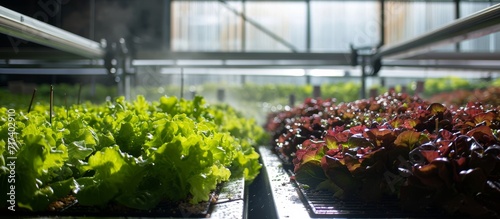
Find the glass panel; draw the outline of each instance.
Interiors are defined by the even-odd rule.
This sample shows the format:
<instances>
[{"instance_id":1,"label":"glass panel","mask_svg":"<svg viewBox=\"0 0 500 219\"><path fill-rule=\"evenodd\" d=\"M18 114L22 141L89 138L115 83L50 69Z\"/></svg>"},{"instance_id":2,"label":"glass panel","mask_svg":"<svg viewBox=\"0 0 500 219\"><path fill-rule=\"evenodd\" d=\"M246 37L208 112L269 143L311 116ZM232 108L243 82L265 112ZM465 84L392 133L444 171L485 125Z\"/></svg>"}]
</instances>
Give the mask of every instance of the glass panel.
<instances>
[{"instance_id":1,"label":"glass panel","mask_svg":"<svg viewBox=\"0 0 500 219\"><path fill-rule=\"evenodd\" d=\"M312 47L312 51L319 52L345 52L350 51L349 46L351 43L355 46L377 46L380 42L380 4L376 1L311 1L311 21L312 25L311 29Z\"/></svg>"},{"instance_id":2,"label":"glass panel","mask_svg":"<svg viewBox=\"0 0 500 219\"><path fill-rule=\"evenodd\" d=\"M478 38L469 40L461 41L460 46L461 51L466 52L496 52L500 51L500 33L496 33L488 35ZM460 2L460 13L461 17L465 17L498 3L488 2Z\"/></svg>"},{"instance_id":3,"label":"glass panel","mask_svg":"<svg viewBox=\"0 0 500 219\"><path fill-rule=\"evenodd\" d=\"M299 51L303 51L306 50L306 6L305 2L268 2L248 1L246 4L246 13L249 19L254 21L264 28L270 31L286 42L292 45ZM262 31L248 23L246 23L246 51L292 51L277 40L266 34Z\"/></svg>"},{"instance_id":4,"label":"glass panel","mask_svg":"<svg viewBox=\"0 0 500 219\"><path fill-rule=\"evenodd\" d=\"M453 21L455 17L455 7L453 1L445 2L422 2L386 1L385 6L386 13L385 14L385 43L389 45L404 41L425 33L434 29L439 28ZM445 46L438 50L449 50L453 49L453 46Z\"/></svg>"},{"instance_id":5,"label":"glass panel","mask_svg":"<svg viewBox=\"0 0 500 219\"><path fill-rule=\"evenodd\" d=\"M177 51L241 51L241 17L232 12L229 8L241 11L242 7L241 2L230 1L227 7L217 1L172 1L172 50Z\"/></svg>"}]
</instances>

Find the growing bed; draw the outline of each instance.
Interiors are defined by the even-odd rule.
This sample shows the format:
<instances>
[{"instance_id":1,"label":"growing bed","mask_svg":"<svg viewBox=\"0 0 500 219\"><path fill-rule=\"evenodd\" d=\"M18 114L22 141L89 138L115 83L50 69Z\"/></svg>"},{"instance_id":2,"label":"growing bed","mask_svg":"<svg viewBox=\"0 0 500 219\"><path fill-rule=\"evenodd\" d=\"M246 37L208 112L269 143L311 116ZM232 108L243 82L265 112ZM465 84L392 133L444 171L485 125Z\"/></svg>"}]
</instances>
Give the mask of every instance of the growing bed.
<instances>
[{"instance_id":1,"label":"growing bed","mask_svg":"<svg viewBox=\"0 0 500 219\"><path fill-rule=\"evenodd\" d=\"M258 174L261 167L258 154L254 148L255 142L264 132L254 121L241 117L228 105L208 106L201 97L188 100L162 96L159 101L148 102L142 95L133 101L127 101L122 97L99 106L88 103L62 107L53 107L38 103L30 110L0 108L0 191L5 194L9 193L11 199L3 204L2 214L10 216L89 216L104 217L113 216L182 217L245 218L246 199L245 184L250 183Z\"/></svg>"},{"instance_id":2,"label":"growing bed","mask_svg":"<svg viewBox=\"0 0 500 219\"><path fill-rule=\"evenodd\" d=\"M500 206L500 148L499 139L500 119L498 107L479 103L471 103L461 107L447 106L437 103L428 103L417 97L395 93L388 93L374 98L346 103L337 103L333 100L308 99L296 108L283 111L270 116L267 128L274 136L270 146L259 148L264 164L278 214L282 216L301 215L311 217L468 217L498 218Z\"/></svg>"},{"instance_id":3,"label":"growing bed","mask_svg":"<svg viewBox=\"0 0 500 219\"><path fill-rule=\"evenodd\" d=\"M2 209L2 217L15 217L36 218L40 217L55 218L69 218L92 217L104 218L115 217L143 217L166 218L228 218L241 219L246 218L247 211L245 203L248 198L248 194L245 189L245 180L242 178L237 178L221 184L210 195L210 201L201 202L196 204L192 204L185 202L162 202L157 206L148 210L140 210L126 207L115 204L111 204L103 208L87 206L82 206L78 204L78 200L73 197L67 197L65 202L60 204L58 209L51 211L41 211L35 212L23 210L14 212Z\"/></svg>"}]
</instances>

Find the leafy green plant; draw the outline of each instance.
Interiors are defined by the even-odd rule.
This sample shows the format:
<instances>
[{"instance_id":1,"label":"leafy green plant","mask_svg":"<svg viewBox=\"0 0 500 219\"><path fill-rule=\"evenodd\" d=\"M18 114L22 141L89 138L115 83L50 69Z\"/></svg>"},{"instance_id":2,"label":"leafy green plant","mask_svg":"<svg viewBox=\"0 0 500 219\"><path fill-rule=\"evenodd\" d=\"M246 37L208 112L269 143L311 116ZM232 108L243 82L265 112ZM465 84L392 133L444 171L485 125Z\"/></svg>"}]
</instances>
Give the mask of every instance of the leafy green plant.
<instances>
[{"instance_id":1,"label":"leafy green plant","mask_svg":"<svg viewBox=\"0 0 500 219\"><path fill-rule=\"evenodd\" d=\"M19 109L15 117L18 149L14 154L3 139L8 139L10 123L7 108L0 108L0 127L1 177L0 188L2 192L9 192L8 178L10 174L6 161L7 156L16 156L16 176L17 206L32 211L40 211L47 210L49 203L73 194L80 205L97 206L103 207L113 202L131 208L146 210L154 207L164 200L197 202L209 200L209 192L214 190L219 183L226 181L231 177L244 177L249 183L258 175L260 169L259 156L253 147L264 134L263 130L252 121L241 117L230 106L218 107L207 105L202 97L198 96L191 101L163 96L157 101L149 102L143 96L139 96L133 101L126 101L123 96L99 105L87 103L65 107L55 107L51 124L49 120L49 108L46 104L36 103L29 114Z\"/></svg>"}]
</instances>

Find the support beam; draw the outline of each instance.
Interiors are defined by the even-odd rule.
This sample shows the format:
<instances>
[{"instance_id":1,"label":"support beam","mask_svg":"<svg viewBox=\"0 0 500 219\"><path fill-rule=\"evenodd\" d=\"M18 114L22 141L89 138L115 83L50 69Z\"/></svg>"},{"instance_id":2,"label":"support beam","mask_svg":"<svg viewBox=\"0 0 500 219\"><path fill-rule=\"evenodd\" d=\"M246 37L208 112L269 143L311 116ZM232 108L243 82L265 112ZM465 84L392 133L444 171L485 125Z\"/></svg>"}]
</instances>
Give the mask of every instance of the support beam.
<instances>
[{"instance_id":1,"label":"support beam","mask_svg":"<svg viewBox=\"0 0 500 219\"><path fill-rule=\"evenodd\" d=\"M383 46L385 43L385 0L380 0L380 42L379 47Z\"/></svg>"},{"instance_id":2,"label":"support beam","mask_svg":"<svg viewBox=\"0 0 500 219\"><path fill-rule=\"evenodd\" d=\"M364 56L362 56L361 71L361 75L360 79L361 84L360 93L360 99L365 99L366 97L366 75L367 77L366 68L366 57Z\"/></svg>"},{"instance_id":3,"label":"support beam","mask_svg":"<svg viewBox=\"0 0 500 219\"><path fill-rule=\"evenodd\" d=\"M171 60L181 59L200 60L330 60L342 62L349 64L350 60L350 53L301 53L279 52L142 52L138 51L137 59Z\"/></svg>"},{"instance_id":4,"label":"support beam","mask_svg":"<svg viewBox=\"0 0 500 219\"><path fill-rule=\"evenodd\" d=\"M460 19L461 16L460 11L460 0L454 0L455 17L456 20ZM460 52L461 48L460 50L460 42L456 42L458 43L455 43L455 52Z\"/></svg>"},{"instance_id":5,"label":"support beam","mask_svg":"<svg viewBox=\"0 0 500 219\"><path fill-rule=\"evenodd\" d=\"M306 52L311 52L311 30L312 32L311 23L311 4L310 0L306 0Z\"/></svg>"},{"instance_id":6,"label":"support beam","mask_svg":"<svg viewBox=\"0 0 500 219\"><path fill-rule=\"evenodd\" d=\"M163 37L164 43L164 47L166 51L171 51L171 43L172 23L172 1L170 0L164 0L164 9L165 7L164 13L164 17L163 19L164 23L163 28L164 26Z\"/></svg>"},{"instance_id":7,"label":"support beam","mask_svg":"<svg viewBox=\"0 0 500 219\"><path fill-rule=\"evenodd\" d=\"M303 68L307 69L316 68L330 68L333 66L350 66L350 53L312 53L266 52L163 52L161 53L150 53L138 54L138 59L132 61L132 66L146 66L150 65L163 66L170 66L174 67L179 66L193 68L288 68Z\"/></svg>"},{"instance_id":8,"label":"support beam","mask_svg":"<svg viewBox=\"0 0 500 219\"><path fill-rule=\"evenodd\" d=\"M105 52L103 48L101 48L101 44L53 26L16 12L1 6L0 7L0 33L32 42L88 58L93 58L95 59L104 57Z\"/></svg>"},{"instance_id":9,"label":"support beam","mask_svg":"<svg viewBox=\"0 0 500 219\"><path fill-rule=\"evenodd\" d=\"M246 48L246 24L245 19L241 18L241 51L244 52L245 52ZM242 0L242 14L246 14L246 1L244 0Z\"/></svg>"},{"instance_id":10,"label":"support beam","mask_svg":"<svg viewBox=\"0 0 500 219\"><path fill-rule=\"evenodd\" d=\"M463 52L459 53L455 52L426 52L428 53L419 54L412 56L408 56L403 59L406 60L461 60L465 61L469 60L499 60L500 58L500 52Z\"/></svg>"},{"instance_id":11,"label":"support beam","mask_svg":"<svg viewBox=\"0 0 500 219\"><path fill-rule=\"evenodd\" d=\"M428 51L433 47L437 45L441 45L459 42L468 39L476 38L500 31L500 4L492 6L466 17L457 20L443 27L408 40L389 46L383 46L375 56L374 59L391 56L401 58L409 55L413 55Z\"/></svg>"},{"instance_id":12,"label":"support beam","mask_svg":"<svg viewBox=\"0 0 500 219\"><path fill-rule=\"evenodd\" d=\"M223 0L219 0L219 2L229 10L235 14L241 17L246 23L250 24L256 28L272 38L283 45L289 49L293 52L298 52L297 48L293 45L282 38L268 29L261 25L257 22L247 17L246 14L239 12L228 4L227 2Z\"/></svg>"}]
</instances>

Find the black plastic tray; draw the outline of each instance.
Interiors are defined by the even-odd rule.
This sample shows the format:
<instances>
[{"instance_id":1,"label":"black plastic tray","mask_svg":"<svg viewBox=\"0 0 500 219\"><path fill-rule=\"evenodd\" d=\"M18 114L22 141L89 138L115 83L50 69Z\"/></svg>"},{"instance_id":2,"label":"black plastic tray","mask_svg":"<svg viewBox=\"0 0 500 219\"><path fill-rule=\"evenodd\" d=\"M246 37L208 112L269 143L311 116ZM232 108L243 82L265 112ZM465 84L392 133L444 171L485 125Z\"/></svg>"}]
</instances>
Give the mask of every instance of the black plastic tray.
<instances>
[{"instance_id":1,"label":"black plastic tray","mask_svg":"<svg viewBox=\"0 0 500 219\"><path fill-rule=\"evenodd\" d=\"M245 182L243 178L237 178L221 184L215 192L211 194L211 201L203 202L194 205L187 203L174 204L170 203L160 203L156 208L146 211L126 208L116 205L111 204L103 209L94 207L90 207L78 205L77 201L58 211L35 212L25 211L18 211L14 212L5 210L0 211L0 217L12 218L15 217L36 218L40 217L49 218L60 218L65 217L70 218L79 217L118 217L127 218L131 217L166 218L230 218L241 219L246 218L246 210L245 204L247 197L245 186Z\"/></svg>"},{"instance_id":2,"label":"black plastic tray","mask_svg":"<svg viewBox=\"0 0 500 219\"><path fill-rule=\"evenodd\" d=\"M442 218L447 216L445 214L434 209L429 209L428 211L416 212L411 212L403 211L399 205L399 200L388 198L377 202L369 203L353 200L343 200L335 199L332 193L325 191L317 191L306 189L295 181L290 179L293 174L288 166L283 166L282 161L269 147L262 146L259 149L264 164L264 168L263 172L267 175L269 185L271 189L278 217L281 218Z\"/></svg>"},{"instance_id":3,"label":"black plastic tray","mask_svg":"<svg viewBox=\"0 0 500 219\"><path fill-rule=\"evenodd\" d=\"M264 177L271 194L274 206L275 214L277 218L310 218L309 211L304 204L297 190L297 185L290 181L290 175L288 171L289 167L283 165L282 160L277 155L273 153L269 147L261 146L259 150L263 164L263 168L261 171Z\"/></svg>"}]
</instances>

